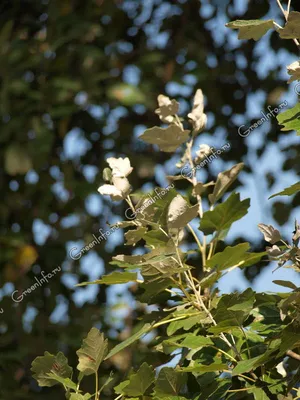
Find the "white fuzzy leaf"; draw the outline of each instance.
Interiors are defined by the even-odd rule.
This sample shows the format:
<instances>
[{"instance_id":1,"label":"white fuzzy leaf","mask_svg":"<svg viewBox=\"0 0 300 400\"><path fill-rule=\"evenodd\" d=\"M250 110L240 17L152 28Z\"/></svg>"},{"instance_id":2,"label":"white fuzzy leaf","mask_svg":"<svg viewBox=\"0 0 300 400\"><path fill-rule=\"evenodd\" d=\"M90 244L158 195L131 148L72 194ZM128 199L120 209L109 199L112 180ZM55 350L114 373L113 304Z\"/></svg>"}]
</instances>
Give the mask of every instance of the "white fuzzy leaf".
<instances>
[{"instance_id":1,"label":"white fuzzy leaf","mask_svg":"<svg viewBox=\"0 0 300 400\"><path fill-rule=\"evenodd\" d=\"M198 89L194 97L193 107L192 112L188 114L188 117L192 122L194 130L194 134L202 130L205 126L207 121L207 117L204 113L204 100L203 93L201 89Z\"/></svg>"},{"instance_id":2,"label":"white fuzzy leaf","mask_svg":"<svg viewBox=\"0 0 300 400\"><path fill-rule=\"evenodd\" d=\"M300 80L300 61L296 61L294 62L288 66L287 65L288 74L292 76L291 77L288 81L288 83L290 83L297 80Z\"/></svg>"},{"instance_id":3,"label":"white fuzzy leaf","mask_svg":"<svg viewBox=\"0 0 300 400\"><path fill-rule=\"evenodd\" d=\"M112 175L116 177L126 177L131 173L133 169L130 164L130 161L128 157L124 158L117 158L111 157L107 159L107 161L109 165L112 170Z\"/></svg>"}]
</instances>

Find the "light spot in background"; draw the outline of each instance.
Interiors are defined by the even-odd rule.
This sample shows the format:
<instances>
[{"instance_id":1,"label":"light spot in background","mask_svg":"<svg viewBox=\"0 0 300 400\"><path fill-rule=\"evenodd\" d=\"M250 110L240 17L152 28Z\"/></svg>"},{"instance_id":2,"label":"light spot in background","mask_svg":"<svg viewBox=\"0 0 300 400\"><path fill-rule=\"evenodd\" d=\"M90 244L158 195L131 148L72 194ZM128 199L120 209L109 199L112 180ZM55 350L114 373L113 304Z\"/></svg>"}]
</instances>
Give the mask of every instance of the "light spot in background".
<instances>
[{"instance_id":1,"label":"light spot in background","mask_svg":"<svg viewBox=\"0 0 300 400\"><path fill-rule=\"evenodd\" d=\"M51 190L57 197L59 199L64 202L67 202L70 196L68 190L66 189L65 188L63 183L61 182L57 182L52 185Z\"/></svg>"},{"instance_id":2,"label":"light spot in background","mask_svg":"<svg viewBox=\"0 0 300 400\"><path fill-rule=\"evenodd\" d=\"M51 227L43 222L41 219L35 219L33 222L32 229L34 237L35 243L42 246L43 245L44 245L49 236L51 232Z\"/></svg>"},{"instance_id":3,"label":"light spot in background","mask_svg":"<svg viewBox=\"0 0 300 400\"><path fill-rule=\"evenodd\" d=\"M85 165L82 167L82 171L85 178L88 182L93 183L95 180L96 175L98 174L99 170L96 166L90 165Z\"/></svg>"},{"instance_id":4,"label":"light spot in background","mask_svg":"<svg viewBox=\"0 0 300 400\"><path fill-rule=\"evenodd\" d=\"M86 93L87 92L81 91L77 93L74 99L74 103L77 105L82 106L86 104L88 99L88 94Z\"/></svg>"},{"instance_id":5,"label":"light spot in background","mask_svg":"<svg viewBox=\"0 0 300 400\"><path fill-rule=\"evenodd\" d=\"M62 227L66 229L79 225L80 221L80 217L78 215L74 214L71 214L61 219L60 223Z\"/></svg>"},{"instance_id":6,"label":"light spot in background","mask_svg":"<svg viewBox=\"0 0 300 400\"><path fill-rule=\"evenodd\" d=\"M68 315L69 303L63 295L57 295L56 298L56 306L49 318L52 323L55 324L59 323L63 325L67 325L68 324L70 319Z\"/></svg>"},{"instance_id":7,"label":"light spot in background","mask_svg":"<svg viewBox=\"0 0 300 400\"><path fill-rule=\"evenodd\" d=\"M35 170L32 170L28 171L25 177L25 182L31 184L36 184L39 180L39 176L36 172Z\"/></svg>"},{"instance_id":8,"label":"light spot in background","mask_svg":"<svg viewBox=\"0 0 300 400\"><path fill-rule=\"evenodd\" d=\"M23 327L25 332L30 333L32 330L32 325L36 316L38 315L38 311L36 308L29 305L27 305L26 310L23 314L22 317Z\"/></svg>"},{"instance_id":9,"label":"light spot in background","mask_svg":"<svg viewBox=\"0 0 300 400\"><path fill-rule=\"evenodd\" d=\"M138 85L140 81L140 77L141 73L140 69L134 65L128 65L124 67L123 72L123 81L129 84L137 86Z\"/></svg>"},{"instance_id":10,"label":"light spot in background","mask_svg":"<svg viewBox=\"0 0 300 400\"><path fill-rule=\"evenodd\" d=\"M102 207L103 203L100 195L96 194L91 194L87 196L85 200L85 207L88 213L93 216L97 216L101 214L102 210Z\"/></svg>"},{"instance_id":11,"label":"light spot in background","mask_svg":"<svg viewBox=\"0 0 300 400\"><path fill-rule=\"evenodd\" d=\"M63 144L63 153L66 159L72 160L77 159L86 154L86 153L92 146L90 142L86 139L82 130L78 128L73 128L72 130L67 133L64 139Z\"/></svg>"}]
</instances>

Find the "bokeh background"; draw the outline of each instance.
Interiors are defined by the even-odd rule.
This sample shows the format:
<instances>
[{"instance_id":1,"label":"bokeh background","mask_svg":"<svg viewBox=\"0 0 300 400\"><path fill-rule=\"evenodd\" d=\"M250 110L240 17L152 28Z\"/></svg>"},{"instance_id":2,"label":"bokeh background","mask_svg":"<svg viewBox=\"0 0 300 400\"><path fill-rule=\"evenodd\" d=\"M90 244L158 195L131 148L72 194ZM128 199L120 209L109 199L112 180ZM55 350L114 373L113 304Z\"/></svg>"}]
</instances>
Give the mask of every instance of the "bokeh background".
<instances>
[{"instance_id":1,"label":"bokeh background","mask_svg":"<svg viewBox=\"0 0 300 400\"><path fill-rule=\"evenodd\" d=\"M243 124L247 127L262 117L262 113L286 100L291 108L298 101L294 84L287 85L286 66L298 58L297 49L292 41L280 40L276 32L270 32L258 42L237 40L237 33L226 28L225 23L235 19L274 18L283 25L283 18L275 0L180 0L176 1L154 0L2 0L0 7L0 109L1 115L0 146L1 160L0 179L2 191L0 210L1 225L0 238L0 344L0 400L65 398L59 387L39 389L29 373L32 359L47 350L53 353L63 350L72 365L76 366L75 351L90 328L96 326L105 332L112 345L130 335L146 308L132 300L136 287L124 285L111 287L95 286L76 288L75 283L96 279L114 269L109 263L113 255L132 252L133 248L123 245L123 231L119 230L78 260L73 260L69 253L74 246L79 250L93 239L100 229L108 230L107 224L125 219L126 205L99 196L97 189L102 182L102 171L109 156L128 156L134 169L130 177L133 188L147 191L156 186L167 186L166 174L173 174L180 154L163 153L137 139L145 129L160 124L155 112L157 95L162 93L178 99L182 116L189 112L194 91L200 87L205 94L208 123L206 130L197 138L197 144L205 143L219 148L228 141L232 148L199 173L199 179L210 182L218 173L241 161L247 165L235 185L244 197L252 197L249 215L232 227L226 242L231 245L239 241L250 241L253 251L263 251L265 244L257 228L258 223L274 224L289 241L297 214L299 219L300 194L292 198L283 197L267 200L270 195L299 180L299 140L293 132L281 132L274 117L255 130L246 139L238 135L238 127ZM292 271L280 269L273 274L274 264L264 262L221 280L219 287L221 291L241 290L250 284L257 290L281 290L272 283L272 279L300 280ZM114 370L116 383L131 366L139 365L143 358L156 365L169 361L163 354L153 354L143 342L124 351L102 366L101 380ZM49 282L24 297L23 301L14 302L10 296L17 290L16 296L40 279L42 271L49 273L59 266L61 270ZM102 398L109 399L115 397L108 388ZM92 393L93 382L88 380L84 387ZM292 1L293 9L300 11L299 1ZM191 261L197 269L201 261L196 258ZM185 245L190 246L193 238L186 236ZM179 183L176 188L186 190L186 183Z\"/></svg>"}]
</instances>

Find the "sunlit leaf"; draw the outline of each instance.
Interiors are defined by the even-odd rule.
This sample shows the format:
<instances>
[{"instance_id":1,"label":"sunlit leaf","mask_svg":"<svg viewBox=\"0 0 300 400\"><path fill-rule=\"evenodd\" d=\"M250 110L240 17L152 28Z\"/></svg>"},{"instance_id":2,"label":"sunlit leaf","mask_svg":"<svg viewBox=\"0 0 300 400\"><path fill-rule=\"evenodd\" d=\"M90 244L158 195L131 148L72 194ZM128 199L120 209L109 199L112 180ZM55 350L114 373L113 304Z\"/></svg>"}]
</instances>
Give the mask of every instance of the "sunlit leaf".
<instances>
[{"instance_id":1,"label":"sunlit leaf","mask_svg":"<svg viewBox=\"0 0 300 400\"><path fill-rule=\"evenodd\" d=\"M242 40L243 39L253 39L256 41L266 34L268 31L274 27L274 20L237 20L226 24L227 27L233 29L239 29L239 33L238 38Z\"/></svg>"},{"instance_id":2,"label":"sunlit leaf","mask_svg":"<svg viewBox=\"0 0 300 400\"><path fill-rule=\"evenodd\" d=\"M90 375L97 372L101 363L107 354L108 350L108 342L104 338L104 334L99 331L98 329L93 327L88 334L88 336L84 339L81 348L75 353L78 355L79 361L77 368L80 371L85 375Z\"/></svg>"},{"instance_id":3,"label":"sunlit leaf","mask_svg":"<svg viewBox=\"0 0 300 400\"><path fill-rule=\"evenodd\" d=\"M173 152L182 144L187 141L189 134L189 130L183 130L176 125L173 124L166 128L154 127L146 130L139 138L146 142L150 144L157 144L161 151L168 152Z\"/></svg>"},{"instance_id":4,"label":"sunlit leaf","mask_svg":"<svg viewBox=\"0 0 300 400\"><path fill-rule=\"evenodd\" d=\"M300 191L300 182L298 182L289 187L284 189L284 190L275 194L274 194L268 198L270 199L277 196L289 196L293 195L298 192Z\"/></svg>"},{"instance_id":5,"label":"sunlit leaf","mask_svg":"<svg viewBox=\"0 0 300 400\"><path fill-rule=\"evenodd\" d=\"M228 199L223 203L216 206L214 210L205 212L201 220L199 229L207 235L212 233L216 231L222 231L229 228L236 221L240 219L247 214L247 211L250 205L250 199L246 199L240 202L240 194L232 193Z\"/></svg>"},{"instance_id":6,"label":"sunlit leaf","mask_svg":"<svg viewBox=\"0 0 300 400\"><path fill-rule=\"evenodd\" d=\"M288 131L293 130L297 131L297 135L300 135L300 103L297 103L296 106L281 113L277 116L277 119L280 125L283 125L283 128L281 128L281 131Z\"/></svg>"}]
</instances>

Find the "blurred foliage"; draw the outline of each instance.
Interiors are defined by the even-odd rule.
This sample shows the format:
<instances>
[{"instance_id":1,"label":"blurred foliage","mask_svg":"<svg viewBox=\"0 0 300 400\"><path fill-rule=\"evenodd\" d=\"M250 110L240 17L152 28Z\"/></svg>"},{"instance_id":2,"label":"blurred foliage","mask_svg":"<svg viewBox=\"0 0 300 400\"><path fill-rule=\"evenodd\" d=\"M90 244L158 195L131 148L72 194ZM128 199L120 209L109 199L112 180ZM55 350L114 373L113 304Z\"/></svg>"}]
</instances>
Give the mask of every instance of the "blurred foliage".
<instances>
[{"instance_id":1,"label":"blurred foliage","mask_svg":"<svg viewBox=\"0 0 300 400\"><path fill-rule=\"evenodd\" d=\"M153 112L158 94L164 93L177 98L183 111L191 107L188 101L196 88L201 87L207 97L208 135L214 135L221 143L230 142L232 150L221 155L225 162L245 160L249 174L257 178L257 162L262 159L269 145L278 139L279 129L275 118L256 148L249 150L246 140L238 135L237 127L243 123L249 126L261 116L260 111L288 96L285 71L286 59L296 57L292 41L286 41L285 50L275 34L269 33L259 46L255 41L238 42L236 33L226 29L224 24L231 20L271 16L281 18L275 4L260 0L238 1L228 0L132 1L94 0L86 2L75 0L2 0L0 7L0 94L1 132L0 136L2 201L0 207L1 228L0 235L0 282L3 312L0 316L0 400L51 398L62 395L55 387L39 390L29 371L31 361L46 349L52 353L62 349L74 365L73 355L92 324L100 328L112 342L122 340L130 335L137 318L144 313L144 306L132 304L130 294L135 287L120 295L102 287L97 294L81 288L75 289L73 284L91 279L89 274L103 263L106 273L113 253L126 252L116 239L101 242L92 252L98 254L89 263L88 272L83 257L76 262L67 254L72 242L88 244L100 228L107 230L107 222L114 222L114 215L124 215L124 206L112 206L109 200L99 202L96 192L107 155L127 155L136 168L132 174L132 184L137 188L147 184L163 185L154 171L155 165L164 163L169 156L136 139L142 129L160 123ZM127 350L101 365L103 381L113 369L117 380L128 367L140 365L147 352L147 345L140 344L139 351ZM28 289L43 272L50 273L59 265L64 271L55 275L47 285L40 286L18 303L12 301L11 293ZM291 160L299 159L300 144L286 143L279 150L289 156L282 167L299 175L299 166ZM292 208L277 199L272 211L278 224L287 222ZM278 186L278 175L270 172L258 180L258 191L269 185L274 194ZM147 354L147 361L155 366L167 360L164 354ZM264 46L270 46L274 61L268 63L264 56ZM106 388L102 398L111 398L110 390ZM299 194L293 200L293 207L299 205ZM214 177L209 165L207 181ZM259 242L254 250L263 251L263 245ZM249 278L254 279L257 269Z\"/></svg>"}]
</instances>

